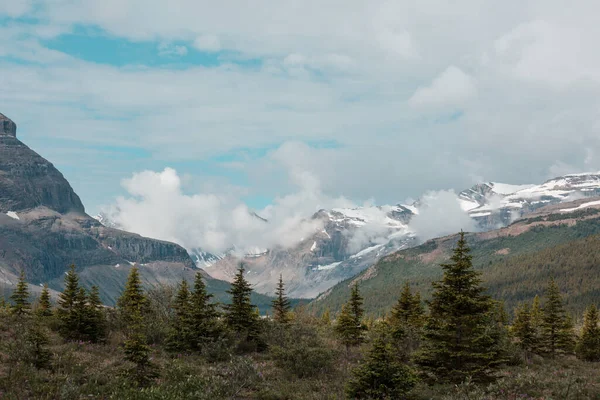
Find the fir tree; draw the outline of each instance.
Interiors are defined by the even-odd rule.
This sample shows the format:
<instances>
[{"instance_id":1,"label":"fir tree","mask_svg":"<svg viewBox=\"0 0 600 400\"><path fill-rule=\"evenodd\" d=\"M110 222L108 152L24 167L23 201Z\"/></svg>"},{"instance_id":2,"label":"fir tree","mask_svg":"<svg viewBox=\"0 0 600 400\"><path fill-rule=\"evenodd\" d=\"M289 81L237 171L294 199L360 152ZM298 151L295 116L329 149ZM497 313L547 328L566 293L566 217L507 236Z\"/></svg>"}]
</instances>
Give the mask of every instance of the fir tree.
<instances>
[{"instance_id":1,"label":"fir tree","mask_svg":"<svg viewBox=\"0 0 600 400\"><path fill-rule=\"evenodd\" d=\"M123 323L127 326L137 323L136 319L142 316L146 310L147 304L147 299L144 293L138 269L132 266L124 290L117 302L117 309L118 309Z\"/></svg>"},{"instance_id":2,"label":"fir tree","mask_svg":"<svg viewBox=\"0 0 600 400\"><path fill-rule=\"evenodd\" d=\"M395 356L395 351L392 346L381 336L375 339L372 349L369 352L364 363L352 371L353 378L347 383L346 392L348 398L355 399L401 399L405 397L415 385L417 381L416 377L409 367L398 360Z\"/></svg>"},{"instance_id":3,"label":"fir tree","mask_svg":"<svg viewBox=\"0 0 600 400\"><path fill-rule=\"evenodd\" d=\"M22 316L28 314L30 311L31 306L29 302L29 296L28 285L25 279L25 274L23 270L21 270L18 283L16 288L11 295L11 299L13 302L11 309L12 313L18 316Z\"/></svg>"},{"instance_id":4,"label":"fir tree","mask_svg":"<svg viewBox=\"0 0 600 400\"><path fill-rule=\"evenodd\" d=\"M562 301L560 290L552 277L545 293L545 302L542 311L542 341L545 352L550 354L553 358L559 352L568 352L572 350L573 344L573 335L572 322L566 315Z\"/></svg>"},{"instance_id":5,"label":"fir tree","mask_svg":"<svg viewBox=\"0 0 600 400\"><path fill-rule=\"evenodd\" d=\"M37 322L33 322L26 330L25 335L25 346L27 347L26 352L29 363L38 369L49 368L52 354L48 348L50 341L47 333L43 327Z\"/></svg>"},{"instance_id":6,"label":"fir tree","mask_svg":"<svg viewBox=\"0 0 600 400\"><path fill-rule=\"evenodd\" d=\"M126 324L126 339L124 343L124 359L134 364L134 367L129 370L129 375L135 383L141 386L146 386L152 382L158 375L158 368L150 359L150 348L147 343L147 339L144 333L145 323L144 318L144 314L147 304L147 299L143 291L138 269L133 267L130 271L124 291L118 300L117 305L124 323Z\"/></svg>"},{"instance_id":7,"label":"fir tree","mask_svg":"<svg viewBox=\"0 0 600 400\"><path fill-rule=\"evenodd\" d=\"M173 304L174 316L172 320L171 332L167 340L169 350L174 351L184 351L189 349L192 345L192 336L190 330L191 326L190 319L191 309L190 298L190 294L187 282L184 278L179 286L179 288Z\"/></svg>"},{"instance_id":8,"label":"fir tree","mask_svg":"<svg viewBox=\"0 0 600 400\"><path fill-rule=\"evenodd\" d=\"M465 239L464 232L461 231L459 239L449 263L442 264L444 275L441 281L433 283L432 300L429 305L430 316L424 328L424 343L416 361L430 378L457 383L463 382L468 376L477 381L488 379L493 369L498 364L500 357L498 338L491 327L495 326L493 304L490 298L484 294L485 289L481 285L480 274L473 269L471 255Z\"/></svg>"},{"instance_id":9,"label":"fir tree","mask_svg":"<svg viewBox=\"0 0 600 400\"><path fill-rule=\"evenodd\" d=\"M412 293L408 282L406 282L397 303L392 309L391 315L388 321L398 351L406 358L419 346L422 333L422 328L424 321L424 311L421 302L420 293Z\"/></svg>"},{"instance_id":10,"label":"fir tree","mask_svg":"<svg viewBox=\"0 0 600 400\"><path fill-rule=\"evenodd\" d=\"M291 308L289 299L285 295L285 291L284 284L282 278L281 273L279 280L276 290L276 298L272 301L273 317L276 322L284 324L288 323L290 319L289 313Z\"/></svg>"},{"instance_id":11,"label":"fir tree","mask_svg":"<svg viewBox=\"0 0 600 400\"><path fill-rule=\"evenodd\" d=\"M106 318L99 293L99 288L94 285L92 287L88 297L86 323L86 336L93 342L100 342L106 335Z\"/></svg>"},{"instance_id":12,"label":"fir tree","mask_svg":"<svg viewBox=\"0 0 600 400\"><path fill-rule=\"evenodd\" d=\"M366 329L366 328L362 321L364 310L362 306L363 300L360 294L357 283L351 288L351 296L348 302L343 307L336 321L335 330L342 342L347 348L358 345L364 341L363 333Z\"/></svg>"},{"instance_id":13,"label":"fir tree","mask_svg":"<svg viewBox=\"0 0 600 400\"><path fill-rule=\"evenodd\" d=\"M218 338L222 335L222 330L219 321L219 314L216 308L216 305L211 302L213 296L208 293L202 275L198 272L195 277L194 290L190 298L191 311L190 316L191 331L193 339L192 344L192 349L200 350L203 345L212 341Z\"/></svg>"},{"instance_id":14,"label":"fir tree","mask_svg":"<svg viewBox=\"0 0 600 400\"><path fill-rule=\"evenodd\" d=\"M532 352L539 354L543 353L543 336L542 331L543 319L543 315L540 298L537 294L533 300L531 307L531 322L533 330Z\"/></svg>"},{"instance_id":15,"label":"fir tree","mask_svg":"<svg viewBox=\"0 0 600 400\"><path fill-rule=\"evenodd\" d=\"M47 284L44 284L39 300L36 311L36 314L41 317L47 317L52 315L52 308L48 286Z\"/></svg>"},{"instance_id":16,"label":"fir tree","mask_svg":"<svg viewBox=\"0 0 600 400\"><path fill-rule=\"evenodd\" d=\"M525 352L525 358L529 360L529 353L533 352L536 347L536 331L532 322L532 316L531 307L528 303L524 303L515 310L515 317L512 328L513 333L518 342L519 347Z\"/></svg>"},{"instance_id":17,"label":"fir tree","mask_svg":"<svg viewBox=\"0 0 600 400\"><path fill-rule=\"evenodd\" d=\"M231 286L227 293L231 295L231 304L224 305L225 313L225 319L228 327L235 332L244 332L249 341L257 339L258 319L254 310L255 306L251 302L250 298L252 291L250 284L246 280L244 276L245 269L241 264Z\"/></svg>"},{"instance_id":18,"label":"fir tree","mask_svg":"<svg viewBox=\"0 0 600 400\"><path fill-rule=\"evenodd\" d=\"M584 322L581 334L576 346L576 353L577 357L585 361L600 362L600 325L599 327L600 319L598 309L594 304L588 307L584 316Z\"/></svg>"}]
</instances>

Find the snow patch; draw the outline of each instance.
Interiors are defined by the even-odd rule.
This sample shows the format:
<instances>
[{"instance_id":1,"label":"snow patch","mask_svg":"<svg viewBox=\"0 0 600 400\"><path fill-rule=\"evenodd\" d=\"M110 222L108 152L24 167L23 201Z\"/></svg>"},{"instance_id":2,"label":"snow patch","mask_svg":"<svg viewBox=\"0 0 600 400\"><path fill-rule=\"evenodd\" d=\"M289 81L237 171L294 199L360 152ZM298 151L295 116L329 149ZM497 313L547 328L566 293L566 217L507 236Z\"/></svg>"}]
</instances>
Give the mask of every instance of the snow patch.
<instances>
[{"instance_id":1,"label":"snow patch","mask_svg":"<svg viewBox=\"0 0 600 400\"><path fill-rule=\"evenodd\" d=\"M574 208L560 209L561 212L571 212L585 208L591 207L593 206L600 205L600 201L591 201L593 202L584 203Z\"/></svg>"},{"instance_id":2,"label":"snow patch","mask_svg":"<svg viewBox=\"0 0 600 400\"><path fill-rule=\"evenodd\" d=\"M12 211L9 211L5 214L9 217L17 220L20 220L20 218L16 212Z\"/></svg>"},{"instance_id":3,"label":"snow patch","mask_svg":"<svg viewBox=\"0 0 600 400\"><path fill-rule=\"evenodd\" d=\"M359 258L369 253L382 247L384 246L381 244L373 246L372 246L365 249L349 257L352 259L355 258Z\"/></svg>"},{"instance_id":4,"label":"snow patch","mask_svg":"<svg viewBox=\"0 0 600 400\"><path fill-rule=\"evenodd\" d=\"M314 251L316 249L317 245L316 241L314 241L311 247L310 251Z\"/></svg>"},{"instance_id":5,"label":"snow patch","mask_svg":"<svg viewBox=\"0 0 600 400\"><path fill-rule=\"evenodd\" d=\"M341 264L343 262L339 261L341 262L336 262L331 264L325 265L323 266L319 265L315 268L312 269L315 270L329 270L334 268Z\"/></svg>"}]
</instances>

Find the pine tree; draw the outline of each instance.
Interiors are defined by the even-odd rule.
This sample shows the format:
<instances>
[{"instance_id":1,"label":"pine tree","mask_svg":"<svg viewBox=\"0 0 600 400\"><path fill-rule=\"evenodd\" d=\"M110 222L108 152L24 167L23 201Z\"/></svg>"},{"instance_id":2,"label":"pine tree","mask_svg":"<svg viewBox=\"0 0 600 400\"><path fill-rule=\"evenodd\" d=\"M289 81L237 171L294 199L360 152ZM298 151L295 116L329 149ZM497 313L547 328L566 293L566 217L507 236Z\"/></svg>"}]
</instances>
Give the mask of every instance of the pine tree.
<instances>
[{"instance_id":1,"label":"pine tree","mask_svg":"<svg viewBox=\"0 0 600 400\"><path fill-rule=\"evenodd\" d=\"M213 296L208 293L202 275L198 272L195 277L194 290L190 298L191 309L190 318L191 330L193 338L192 345L192 349L201 350L202 346L221 337L223 332L219 320L219 314L216 308L216 305L211 302Z\"/></svg>"},{"instance_id":2,"label":"pine tree","mask_svg":"<svg viewBox=\"0 0 600 400\"><path fill-rule=\"evenodd\" d=\"M36 311L36 314L41 317L47 317L52 315L52 308L48 286L47 284L44 284L39 300Z\"/></svg>"},{"instance_id":3,"label":"pine tree","mask_svg":"<svg viewBox=\"0 0 600 400\"><path fill-rule=\"evenodd\" d=\"M276 290L276 296L272 303L273 314L273 318L276 322L284 324L288 323L290 319L289 313L291 308L289 299L285 295L285 290L284 285L281 273L279 280Z\"/></svg>"},{"instance_id":4,"label":"pine tree","mask_svg":"<svg viewBox=\"0 0 600 400\"><path fill-rule=\"evenodd\" d=\"M25 335L25 342L27 358L30 364L32 364L35 368L40 369L49 367L52 355L51 351L47 347L50 343L48 335L44 328L37 322L33 322L26 330Z\"/></svg>"},{"instance_id":5,"label":"pine tree","mask_svg":"<svg viewBox=\"0 0 600 400\"><path fill-rule=\"evenodd\" d=\"M576 346L576 353L577 357L583 360L595 362L600 362L600 318L598 309L594 304L588 307L584 316L584 322L581 334Z\"/></svg>"},{"instance_id":6,"label":"pine tree","mask_svg":"<svg viewBox=\"0 0 600 400\"><path fill-rule=\"evenodd\" d=\"M544 345L543 344L543 335L542 331L543 319L543 315L540 298L537 294L533 300L531 307L531 322L533 329L533 333L532 352L538 354L542 354Z\"/></svg>"},{"instance_id":7,"label":"pine tree","mask_svg":"<svg viewBox=\"0 0 600 400\"><path fill-rule=\"evenodd\" d=\"M250 298L252 291L250 284L246 280L244 276L245 269L241 264L231 286L227 293L231 295L231 304L224 305L225 313L225 319L228 327L235 332L245 332L247 336L248 340L256 339L256 331L258 324L258 320L254 311L255 306L251 302Z\"/></svg>"},{"instance_id":8,"label":"pine tree","mask_svg":"<svg viewBox=\"0 0 600 400\"><path fill-rule=\"evenodd\" d=\"M408 282L406 282L396 305L392 308L390 322L392 325L409 326L418 327L422 325L424 317L424 311L421 302L420 293L416 292L415 294L412 293Z\"/></svg>"},{"instance_id":9,"label":"pine tree","mask_svg":"<svg viewBox=\"0 0 600 400\"><path fill-rule=\"evenodd\" d=\"M174 315L172 321L171 331L167 340L169 351L187 351L192 345L191 322L190 323L191 313L190 294L187 282L184 278L179 286L178 291L173 303Z\"/></svg>"},{"instance_id":10,"label":"pine tree","mask_svg":"<svg viewBox=\"0 0 600 400\"><path fill-rule=\"evenodd\" d=\"M495 324L493 304L489 296L484 295L485 288L481 286L480 274L473 269L471 255L465 239L464 232L461 231L459 239L449 263L442 264L444 275L441 281L433 283L432 300L429 305L430 316L424 328L424 343L416 360L426 374L437 380L459 383L470 377L476 381L481 381L489 378L493 368L497 366L500 359L498 341L493 328Z\"/></svg>"},{"instance_id":11,"label":"pine tree","mask_svg":"<svg viewBox=\"0 0 600 400\"><path fill-rule=\"evenodd\" d=\"M532 316L531 307L528 303L524 303L518 307L515 312L515 317L512 328L512 332L517 339L519 347L524 351L526 359L529 359L529 355L536 347L536 332L532 322Z\"/></svg>"},{"instance_id":12,"label":"pine tree","mask_svg":"<svg viewBox=\"0 0 600 400\"><path fill-rule=\"evenodd\" d=\"M117 308L119 311L122 322L127 326L137 323L138 314L141 316L145 313L147 305L147 299L144 293L138 269L136 267L132 267L129 274L124 291L117 301Z\"/></svg>"},{"instance_id":13,"label":"pine tree","mask_svg":"<svg viewBox=\"0 0 600 400\"><path fill-rule=\"evenodd\" d=\"M348 302L343 307L336 321L335 330L342 342L347 348L358 345L364 341L363 332L367 329L362 320L364 312L363 305L363 299L359 291L358 285L356 283L351 290L351 296Z\"/></svg>"},{"instance_id":14,"label":"pine tree","mask_svg":"<svg viewBox=\"0 0 600 400\"><path fill-rule=\"evenodd\" d=\"M86 328L86 336L93 342L98 342L105 338L106 334L106 318L99 293L99 288L94 285L92 287L88 297L87 305Z\"/></svg>"},{"instance_id":15,"label":"pine tree","mask_svg":"<svg viewBox=\"0 0 600 400\"><path fill-rule=\"evenodd\" d=\"M29 313L31 306L29 302L29 296L28 285L25 279L25 274L23 270L21 270L18 283L16 288L11 295L11 299L13 302L11 309L12 313L18 316L23 316Z\"/></svg>"},{"instance_id":16,"label":"pine tree","mask_svg":"<svg viewBox=\"0 0 600 400\"><path fill-rule=\"evenodd\" d=\"M560 291L553 278L552 278L546 290L546 297L544 305L542 309L542 341L545 352L549 354L553 357L559 352L568 352L572 350L573 342L573 335L572 322L566 315L562 301Z\"/></svg>"},{"instance_id":17,"label":"pine tree","mask_svg":"<svg viewBox=\"0 0 600 400\"><path fill-rule=\"evenodd\" d=\"M144 333L145 323L144 318L144 314L147 304L147 299L143 291L138 269L133 267L130 271L126 285L124 290L117 302L117 306L126 327L126 339L124 343L124 350L125 360L133 363L134 367L129 370L129 375L135 383L141 386L146 386L152 382L158 375L158 368L150 359L151 350L147 343L147 339Z\"/></svg>"},{"instance_id":18,"label":"pine tree","mask_svg":"<svg viewBox=\"0 0 600 400\"><path fill-rule=\"evenodd\" d=\"M398 360L395 356L395 349L381 337L377 337L374 342L371 350L370 350L364 363L352 371L353 378L347 383L346 392L348 398L355 399L400 399L405 397L415 385L417 381L416 377L409 367Z\"/></svg>"}]
</instances>

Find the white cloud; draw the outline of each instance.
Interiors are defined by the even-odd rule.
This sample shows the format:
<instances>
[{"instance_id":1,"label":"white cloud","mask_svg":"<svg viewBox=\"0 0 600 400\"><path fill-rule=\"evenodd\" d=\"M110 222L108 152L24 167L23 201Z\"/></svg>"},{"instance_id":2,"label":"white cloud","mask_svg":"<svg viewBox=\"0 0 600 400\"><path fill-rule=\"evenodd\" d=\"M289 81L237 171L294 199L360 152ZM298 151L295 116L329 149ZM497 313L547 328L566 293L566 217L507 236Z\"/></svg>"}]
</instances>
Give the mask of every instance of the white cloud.
<instances>
[{"instance_id":1,"label":"white cloud","mask_svg":"<svg viewBox=\"0 0 600 400\"><path fill-rule=\"evenodd\" d=\"M446 191L442 190L437 192L429 192L425 194L421 200L422 204L419 209L419 214L413 217L410 223L410 228L414 231L420 239L424 240L455 233L461 230L468 231L472 231L476 230L476 224L461 207L458 197L454 191L450 190Z\"/></svg>"},{"instance_id":2,"label":"white cloud","mask_svg":"<svg viewBox=\"0 0 600 400\"><path fill-rule=\"evenodd\" d=\"M322 208L346 206L352 203L343 198L330 198L322 193L318 180L307 171L291 171L290 179L294 182L297 190L293 193L275 198L272 204L257 213L269 221L267 222L253 216L253 212L237 198L225 193L209 193L187 194L183 191L182 179L174 169L166 168L162 172L146 171L136 173L130 178L123 180L122 184L129 195L117 198L114 204L105 208L104 212L115 222L125 229L146 236L176 242L189 249L199 248L217 254L229 250L234 244L240 252L246 252L256 248L261 249L295 246L303 238L322 229L321 222L310 218L311 214Z\"/></svg>"},{"instance_id":3,"label":"white cloud","mask_svg":"<svg viewBox=\"0 0 600 400\"><path fill-rule=\"evenodd\" d=\"M418 88L409 100L410 105L418 107L443 106L459 106L474 97L477 92L476 84L473 78L457 67L450 66L432 81L430 85Z\"/></svg>"},{"instance_id":4,"label":"white cloud","mask_svg":"<svg viewBox=\"0 0 600 400\"><path fill-rule=\"evenodd\" d=\"M216 52L221 50L221 43L219 39L216 35L208 34L203 34L199 36L194 40L194 47L202 51L212 52Z\"/></svg>"}]
</instances>

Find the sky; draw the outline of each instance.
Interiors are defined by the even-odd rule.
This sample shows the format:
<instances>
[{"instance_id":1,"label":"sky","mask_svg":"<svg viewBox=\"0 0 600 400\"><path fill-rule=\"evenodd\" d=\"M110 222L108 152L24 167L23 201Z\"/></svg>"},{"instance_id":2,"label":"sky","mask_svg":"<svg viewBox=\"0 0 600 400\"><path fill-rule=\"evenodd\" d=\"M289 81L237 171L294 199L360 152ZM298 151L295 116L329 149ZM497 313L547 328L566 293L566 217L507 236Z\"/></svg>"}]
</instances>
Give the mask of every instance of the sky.
<instances>
[{"instance_id":1,"label":"sky","mask_svg":"<svg viewBox=\"0 0 600 400\"><path fill-rule=\"evenodd\" d=\"M325 205L392 204L418 198L428 191L461 190L481 181L535 183L566 173L600 170L600 26L597 22L600 6L597 1L572 1L566 9L560 0L498 2L489 0L314 1L90 0L0 0L0 111L18 123L18 137L62 170L92 215L102 209L141 203L170 189L182 198L216 198L218 212L227 214L240 205L270 213L281 203L310 210ZM157 193L133 192L131 181L145 176ZM156 183L173 179L179 183L164 188ZM162 208L147 211L168 213Z\"/></svg>"}]
</instances>

